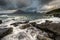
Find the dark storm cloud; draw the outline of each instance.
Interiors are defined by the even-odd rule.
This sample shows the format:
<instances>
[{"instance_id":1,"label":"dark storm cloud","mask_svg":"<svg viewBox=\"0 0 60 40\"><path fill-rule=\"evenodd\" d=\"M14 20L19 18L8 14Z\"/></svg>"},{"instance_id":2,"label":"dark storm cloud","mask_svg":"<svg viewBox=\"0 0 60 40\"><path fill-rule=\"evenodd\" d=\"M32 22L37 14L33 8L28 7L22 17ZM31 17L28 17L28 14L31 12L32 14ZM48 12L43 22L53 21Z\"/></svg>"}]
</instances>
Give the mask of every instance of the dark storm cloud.
<instances>
[{"instance_id":1,"label":"dark storm cloud","mask_svg":"<svg viewBox=\"0 0 60 40\"><path fill-rule=\"evenodd\" d=\"M2 0L0 0L0 5L2 6L6 5L6 1Z\"/></svg>"},{"instance_id":2,"label":"dark storm cloud","mask_svg":"<svg viewBox=\"0 0 60 40\"><path fill-rule=\"evenodd\" d=\"M7 6L15 6L15 7L25 7L25 6L32 5L33 4L37 6L39 4L39 5L47 4L53 0L0 0L0 4L1 6L6 6L7 5ZM34 1L35 1L35 2ZM36 2L37 1L37 2ZM34 3L33 2L34 2ZM34 4L35 3L35 4ZM40 3L40 4L39 3ZM37 5L36 5L37 4Z\"/></svg>"},{"instance_id":3,"label":"dark storm cloud","mask_svg":"<svg viewBox=\"0 0 60 40\"><path fill-rule=\"evenodd\" d=\"M55 5L60 7L59 4L60 6L60 0L0 0L0 7L4 9L20 9L18 8L25 10L32 8L34 10L39 10L40 12L41 9L46 10L44 9L49 9L51 5L52 8L54 5ZM53 5L53 6L52 7L52 5Z\"/></svg>"},{"instance_id":4,"label":"dark storm cloud","mask_svg":"<svg viewBox=\"0 0 60 40\"><path fill-rule=\"evenodd\" d=\"M27 0L25 1L25 0L0 0L0 6L1 8L6 8L6 9L13 9L13 8L22 8L22 7L25 7L30 4L29 3L32 3ZM29 2L29 3L28 2Z\"/></svg>"},{"instance_id":5,"label":"dark storm cloud","mask_svg":"<svg viewBox=\"0 0 60 40\"><path fill-rule=\"evenodd\" d=\"M54 0L41 0L41 4L48 4Z\"/></svg>"}]
</instances>

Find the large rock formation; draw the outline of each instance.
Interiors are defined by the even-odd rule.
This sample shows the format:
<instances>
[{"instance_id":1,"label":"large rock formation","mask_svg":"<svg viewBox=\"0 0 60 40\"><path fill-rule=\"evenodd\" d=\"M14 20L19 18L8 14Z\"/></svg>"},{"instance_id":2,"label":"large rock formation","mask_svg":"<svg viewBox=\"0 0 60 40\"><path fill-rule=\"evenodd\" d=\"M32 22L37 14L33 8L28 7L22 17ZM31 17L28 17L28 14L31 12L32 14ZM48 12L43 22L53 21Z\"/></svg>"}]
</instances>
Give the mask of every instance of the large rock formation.
<instances>
[{"instance_id":1,"label":"large rock formation","mask_svg":"<svg viewBox=\"0 0 60 40\"><path fill-rule=\"evenodd\" d=\"M49 31L53 33L57 33L55 34L60 35L60 23L52 23L52 21L45 20L47 21L45 23L37 24L37 28L38 27L43 30Z\"/></svg>"},{"instance_id":2,"label":"large rock formation","mask_svg":"<svg viewBox=\"0 0 60 40\"><path fill-rule=\"evenodd\" d=\"M0 25L2 22L2 20L0 20Z\"/></svg>"},{"instance_id":3,"label":"large rock formation","mask_svg":"<svg viewBox=\"0 0 60 40\"><path fill-rule=\"evenodd\" d=\"M60 17L60 8L56 9L50 11L45 14L47 15L53 15L55 17Z\"/></svg>"},{"instance_id":4,"label":"large rock formation","mask_svg":"<svg viewBox=\"0 0 60 40\"><path fill-rule=\"evenodd\" d=\"M13 28L1 27L0 28L0 39L4 37L9 34L11 34L13 30Z\"/></svg>"}]
</instances>

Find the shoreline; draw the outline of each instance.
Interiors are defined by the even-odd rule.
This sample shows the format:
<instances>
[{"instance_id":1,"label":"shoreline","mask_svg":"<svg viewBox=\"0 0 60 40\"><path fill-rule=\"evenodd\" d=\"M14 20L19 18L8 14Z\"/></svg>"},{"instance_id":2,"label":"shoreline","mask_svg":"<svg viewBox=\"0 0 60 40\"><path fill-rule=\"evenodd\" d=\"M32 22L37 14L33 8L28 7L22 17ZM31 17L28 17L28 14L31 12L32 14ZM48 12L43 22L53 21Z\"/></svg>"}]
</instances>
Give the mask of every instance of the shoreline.
<instances>
[{"instance_id":1,"label":"shoreline","mask_svg":"<svg viewBox=\"0 0 60 40\"><path fill-rule=\"evenodd\" d=\"M54 17L53 18L48 18L48 19L38 19L38 20L34 20L34 21L17 21L14 19L14 20L11 19L10 21L8 21L2 24L0 24L1 27L0 27L0 30L1 28L13 28L13 30L9 32L13 32L11 33L9 35L7 34L7 35L5 34L6 36L3 36L3 34L2 34L3 37L1 40L7 40L8 39L8 40L17 40L19 36L18 35L19 35L19 33L23 33L23 34L21 34L23 36L23 35L25 36L25 35L30 35L30 36L26 36L26 38L25 39L28 38L28 40L30 39L31 40L34 39L35 40L35 38L31 36L31 35L33 35L32 33L31 34L29 34L30 32L33 32L34 34L36 34L36 37L39 37L37 39L43 40L42 39L46 39L46 40L56 40L59 39L60 36L59 35L60 35L60 31L57 31L57 30L60 30L60 27L59 27L60 25L59 24L60 24L60 18ZM57 28L54 30L55 27L57 26ZM14 36L16 37L16 39L14 39ZM39 32L43 34L39 34ZM9 39L10 38L12 37L12 39ZM55 24L56 26L54 26ZM9 31L10 29L8 29ZM29 32L28 30L30 30ZM34 32L36 30L36 32ZM28 31L28 33L26 31ZM41 30L42 32L40 32ZM16 37L17 35L18 37ZM31 37L33 38L31 39ZM43 36L40 36L43 35ZM46 27L48 27L46 28ZM31 31L31 30L33 30ZM2 32L3 33L3 31ZM37 34L38 33L38 35ZM44 34L46 34L44 35ZM50 34L48 35L48 34ZM53 34L51 35L51 34ZM38 35L40 35L38 36ZM56 35L54 36L54 35ZM22 37L20 36L20 37ZM46 37L46 36L48 36ZM8 37L10 37L8 38ZM40 38L40 37L42 37ZM41 39L41 38L43 38ZM15 21L14 21L15 20ZM53 26L53 27L52 26ZM6 31L7 31L7 30ZM39 30L39 31L38 31ZM5 33L5 32L4 32ZM43 33L42 32L43 32ZM26 34L25 34L26 33ZM25 35L24 35L25 34ZM35 36L35 35L34 35ZM13 36L13 37L12 37ZM29 37L29 38L28 38ZM23 40L24 40L24 39Z\"/></svg>"}]
</instances>

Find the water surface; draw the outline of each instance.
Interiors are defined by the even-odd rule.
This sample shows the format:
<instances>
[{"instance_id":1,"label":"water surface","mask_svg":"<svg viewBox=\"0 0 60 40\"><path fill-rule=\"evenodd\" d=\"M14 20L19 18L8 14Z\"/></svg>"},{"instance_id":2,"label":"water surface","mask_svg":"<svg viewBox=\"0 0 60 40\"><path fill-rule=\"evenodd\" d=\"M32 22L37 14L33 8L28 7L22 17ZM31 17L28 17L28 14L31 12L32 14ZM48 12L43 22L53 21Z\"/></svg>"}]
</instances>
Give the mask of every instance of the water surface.
<instances>
[{"instance_id":1,"label":"water surface","mask_svg":"<svg viewBox=\"0 0 60 40\"><path fill-rule=\"evenodd\" d=\"M24 14L20 13L22 14L12 14L0 15L0 19L3 20L9 18L18 18L20 20L32 20L44 18L44 16L43 18L44 14L38 13L26 13L28 14L22 13Z\"/></svg>"}]
</instances>

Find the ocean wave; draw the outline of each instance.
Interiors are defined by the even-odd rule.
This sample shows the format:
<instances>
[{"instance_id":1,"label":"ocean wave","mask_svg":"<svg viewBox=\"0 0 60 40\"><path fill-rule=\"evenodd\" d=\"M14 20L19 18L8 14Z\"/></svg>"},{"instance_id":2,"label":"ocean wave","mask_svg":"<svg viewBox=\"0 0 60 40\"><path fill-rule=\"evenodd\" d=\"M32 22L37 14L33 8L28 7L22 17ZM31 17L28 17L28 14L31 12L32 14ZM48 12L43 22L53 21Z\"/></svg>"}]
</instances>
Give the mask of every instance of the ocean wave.
<instances>
[{"instance_id":1,"label":"ocean wave","mask_svg":"<svg viewBox=\"0 0 60 40\"><path fill-rule=\"evenodd\" d=\"M30 28L24 29L20 29L21 25L22 26L26 24L21 24L16 27L15 27L9 24L11 24L19 21L15 20L17 21L15 21L11 19L9 20L11 21L8 21L4 23L3 22L3 25L7 25L7 27L13 27L13 31L12 34L8 35L1 39L4 40L8 40L6 39L11 40L21 40L19 39L24 40L38 40L36 38L39 33L43 33L39 35L42 37L44 37L44 34L48 35L47 34L46 32L42 32L41 30L39 31L40 30L36 28L31 26ZM54 17L50 18L40 19L29 21L30 22L37 22L35 23L40 24L44 22L46 21L44 20L49 20L54 22L52 23L59 23L60 22L60 18ZM2 25L2 24L0 25L1 27Z\"/></svg>"},{"instance_id":2,"label":"ocean wave","mask_svg":"<svg viewBox=\"0 0 60 40\"><path fill-rule=\"evenodd\" d=\"M30 22L37 22L37 24L40 24L46 21L46 20L53 21L53 23L59 23L60 22L60 18L56 17L49 17L51 18L46 18L42 19L44 18L40 19L37 19L33 21L33 20Z\"/></svg>"}]
</instances>

